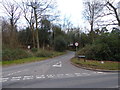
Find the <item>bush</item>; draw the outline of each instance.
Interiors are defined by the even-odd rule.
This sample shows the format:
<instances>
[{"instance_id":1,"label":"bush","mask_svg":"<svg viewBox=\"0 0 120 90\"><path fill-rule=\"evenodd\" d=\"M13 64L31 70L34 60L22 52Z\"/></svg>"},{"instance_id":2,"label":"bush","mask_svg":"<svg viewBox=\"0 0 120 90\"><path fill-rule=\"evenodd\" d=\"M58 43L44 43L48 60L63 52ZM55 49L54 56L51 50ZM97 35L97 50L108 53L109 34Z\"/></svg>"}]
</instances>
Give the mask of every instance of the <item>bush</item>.
<instances>
[{"instance_id":1,"label":"bush","mask_svg":"<svg viewBox=\"0 0 120 90\"><path fill-rule=\"evenodd\" d=\"M83 48L77 52L79 56L80 55L85 55L87 59L95 59L95 56L93 52L96 52L94 50L94 46L88 45L87 46Z\"/></svg>"},{"instance_id":2,"label":"bush","mask_svg":"<svg viewBox=\"0 0 120 90\"><path fill-rule=\"evenodd\" d=\"M40 57L50 57L54 54L53 53L52 51L42 50L42 49L38 51L35 55L35 56Z\"/></svg>"},{"instance_id":3,"label":"bush","mask_svg":"<svg viewBox=\"0 0 120 90\"><path fill-rule=\"evenodd\" d=\"M54 47L56 51L64 51L66 48L67 44L63 37L61 36L55 38Z\"/></svg>"},{"instance_id":4,"label":"bush","mask_svg":"<svg viewBox=\"0 0 120 90\"><path fill-rule=\"evenodd\" d=\"M107 34L103 36L102 34L101 37L97 39L96 40L92 45L88 45L79 51L78 52L79 55L81 55L81 54L86 56L88 60L89 59L102 60L118 61L120 61L120 56L119 52L120 54L120 50L119 46L120 42L118 36L113 34Z\"/></svg>"},{"instance_id":5,"label":"bush","mask_svg":"<svg viewBox=\"0 0 120 90\"><path fill-rule=\"evenodd\" d=\"M24 50L20 49L13 49L5 48L4 50L3 48L2 55L2 60L12 60L19 59L26 58L31 56L29 53Z\"/></svg>"},{"instance_id":6,"label":"bush","mask_svg":"<svg viewBox=\"0 0 120 90\"><path fill-rule=\"evenodd\" d=\"M37 48L33 48L30 50L34 53L38 51Z\"/></svg>"}]
</instances>

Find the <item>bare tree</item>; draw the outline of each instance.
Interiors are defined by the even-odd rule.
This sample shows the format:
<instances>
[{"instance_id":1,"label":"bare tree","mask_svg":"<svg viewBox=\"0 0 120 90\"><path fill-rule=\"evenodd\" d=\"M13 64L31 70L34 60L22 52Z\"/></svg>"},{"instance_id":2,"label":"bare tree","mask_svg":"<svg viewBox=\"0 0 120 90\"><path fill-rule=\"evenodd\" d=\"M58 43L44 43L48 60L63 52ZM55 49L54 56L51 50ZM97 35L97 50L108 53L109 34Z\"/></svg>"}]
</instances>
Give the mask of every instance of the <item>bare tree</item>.
<instances>
[{"instance_id":1,"label":"bare tree","mask_svg":"<svg viewBox=\"0 0 120 90\"><path fill-rule=\"evenodd\" d=\"M95 23L98 22L98 21L100 17L101 12L104 6L103 3L102 4L100 0L87 0L84 2L85 8L85 9L83 13L83 14L85 18L89 23L91 27L90 30L92 32L94 28Z\"/></svg>"},{"instance_id":2,"label":"bare tree","mask_svg":"<svg viewBox=\"0 0 120 90\"><path fill-rule=\"evenodd\" d=\"M35 22L33 10L29 5L29 1L28 0L24 2L23 0L21 5L19 5L23 12L23 15L29 25L29 27L32 33L32 34L33 47L35 48L36 44L35 43L35 30L34 26Z\"/></svg>"},{"instance_id":3,"label":"bare tree","mask_svg":"<svg viewBox=\"0 0 120 90\"><path fill-rule=\"evenodd\" d=\"M10 39L11 37L10 41L10 45L11 47L15 47L16 45L17 38L16 35L16 31L17 33L16 27L17 25L16 24L20 17L21 13L21 11L19 11L19 7L14 3L9 2L11 1L3 0L2 3L3 8L4 6L4 10L8 17L9 17L10 25L10 30L9 28L10 32L10 37L11 35Z\"/></svg>"},{"instance_id":4,"label":"bare tree","mask_svg":"<svg viewBox=\"0 0 120 90\"><path fill-rule=\"evenodd\" d=\"M28 3L25 5L28 5L26 6L32 10L27 12L27 8L24 8L24 16L30 25L34 33L35 30L35 34L33 34L33 37L36 36L37 47L39 50L40 46L39 39L39 35L38 31L39 33L38 27L39 29L42 18L46 16L47 17L49 17L51 13L49 12L53 9L54 5L54 4L52 0L40 0L38 1L39 0L31 1L33 0L25 2ZM30 18L25 14L30 13L31 13L31 17ZM33 39L34 43L35 43L35 42ZM32 25L31 23L32 21Z\"/></svg>"},{"instance_id":5,"label":"bare tree","mask_svg":"<svg viewBox=\"0 0 120 90\"><path fill-rule=\"evenodd\" d=\"M115 2L110 2L109 0L105 3L107 3L106 6L111 13L111 15L114 15L116 19L117 23L113 23L113 25L117 25L120 26L120 20L118 11L118 7L116 7L112 4Z\"/></svg>"},{"instance_id":6,"label":"bare tree","mask_svg":"<svg viewBox=\"0 0 120 90\"><path fill-rule=\"evenodd\" d=\"M86 20L89 22L90 26L90 32L92 41L94 41L94 34L93 36L94 32L94 29L97 24L100 20L101 16L100 16L104 6L103 2L100 1L102 0L87 0L84 2L84 6L85 8L83 14Z\"/></svg>"},{"instance_id":7,"label":"bare tree","mask_svg":"<svg viewBox=\"0 0 120 90\"><path fill-rule=\"evenodd\" d=\"M117 0L103 0L104 4L103 11L101 15L100 14L101 20L101 21L98 26L100 26L104 27L102 26L106 27L112 25L116 25L120 26L120 21L118 9L119 6L118 5L117 6L118 2Z\"/></svg>"},{"instance_id":8,"label":"bare tree","mask_svg":"<svg viewBox=\"0 0 120 90\"><path fill-rule=\"evenodd\" d=\"M66 17L66 15L63 20L63 29L67 30L67 32L69 32L73 25L72 24L70 20L70 17Z\"/></svg>"}]
</instances>

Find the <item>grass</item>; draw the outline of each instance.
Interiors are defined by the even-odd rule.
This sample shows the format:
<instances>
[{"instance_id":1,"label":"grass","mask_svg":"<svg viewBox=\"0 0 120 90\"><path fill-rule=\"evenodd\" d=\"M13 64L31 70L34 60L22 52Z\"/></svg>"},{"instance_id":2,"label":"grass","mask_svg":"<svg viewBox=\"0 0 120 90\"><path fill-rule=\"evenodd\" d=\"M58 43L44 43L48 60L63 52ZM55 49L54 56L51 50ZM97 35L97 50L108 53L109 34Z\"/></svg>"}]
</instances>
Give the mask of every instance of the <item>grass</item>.
<instances>
[{"instance_id":1,"label":"grass","mask_svg":"<svg viewBox=\"0 0 120 90\"><path fill-rule=\"evenodd\" d=\"M2 61L0 61L0 67L2 65Z\"/></svg>"},{"instance_id":2,"label":"grass","mask_svg":"<svg viewBox=\"0 0 120 90\"><path fill-rule=\"evenodd\" d=\"M65 54L67 52L53 52L53 55L50 57L32 57L20 59L15 60L5 61L0 62L1 65L1 62L3 66L7 66L12 65L20 64L33 62L45 60L49 58L50 58L61 55Z\"/></svg>"},{"instance_id":3,"label":"grass","mask_svg":"<svg viewBox=\"0 0 120 90\"><path fill-rule=\"evenodd\" d=\"M55 57L61 55L66 54L66 52L60 52L54 51L52 57Z\"/></svg>"},{"instance_id":4,"label":"grass","mask_svg":"<svg viewBox=\"0 0 120 90\"><path fill-rule=\"evenodd\" d=\"M83 59L72 58L71 61L74 63L84 67L97 69L110 70L120 70L120 66L119 68L120 62L106 61L103 62L105 63L101 63L101 61L91 60L87 60L85 63Z\"/></svg>"},{"instance_id":5,"label":"grass","mask_svg":"<svg viewBox=\"0 0 120 90\"><path fill-rule=\"evenodd\" d=\"M49 58L47 57L30 57L28 58L20 59L7 61L3 61L2 64L3 66L10 65L20 64L32 62L44 60Z\"/></svg>"}]
</instances>

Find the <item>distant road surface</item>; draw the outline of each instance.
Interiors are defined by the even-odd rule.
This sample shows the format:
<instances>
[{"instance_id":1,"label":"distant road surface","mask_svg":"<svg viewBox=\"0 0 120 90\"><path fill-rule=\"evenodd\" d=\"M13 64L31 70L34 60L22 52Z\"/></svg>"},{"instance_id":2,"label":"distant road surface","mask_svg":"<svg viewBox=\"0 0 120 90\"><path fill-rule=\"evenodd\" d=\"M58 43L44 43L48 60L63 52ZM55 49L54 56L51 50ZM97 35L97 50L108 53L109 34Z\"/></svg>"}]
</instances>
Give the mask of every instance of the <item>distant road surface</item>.
<instances>
[{"instance_id":1,"label":"distant road surface","mask_svg":"<svg viewBox=\"0 0 120 90\"><path fill-rule=\"evenodd\" d=\"M79 68L74 66L70 63L70 59L73 57L75 53L69 51L67 54L50 59L42 61L25 64L12 66L7 67L3 67L2 72L2 78L0 79L2 83L2 87L5 88L118 88L118 73L112 73L93 71L87 70Z\"/></svg>"}]
</instances>

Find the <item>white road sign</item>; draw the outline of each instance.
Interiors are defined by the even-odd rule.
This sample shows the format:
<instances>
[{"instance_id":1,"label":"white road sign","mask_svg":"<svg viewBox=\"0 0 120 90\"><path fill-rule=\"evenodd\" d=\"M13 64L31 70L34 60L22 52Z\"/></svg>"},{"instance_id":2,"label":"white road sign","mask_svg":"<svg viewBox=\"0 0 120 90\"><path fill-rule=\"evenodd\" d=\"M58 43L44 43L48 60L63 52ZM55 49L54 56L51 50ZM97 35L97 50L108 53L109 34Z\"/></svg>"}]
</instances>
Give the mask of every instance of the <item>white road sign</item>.
<instances>
[{"instance_id":1,"label":"white road sign","mask_svg":"<svg viewBox=\"0 0 120 90\"><path fill-rule=\"evenodd\" d=\"M76 42L75 45L76 46L80 45Z\"/></svg>"}]
</instances>

